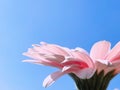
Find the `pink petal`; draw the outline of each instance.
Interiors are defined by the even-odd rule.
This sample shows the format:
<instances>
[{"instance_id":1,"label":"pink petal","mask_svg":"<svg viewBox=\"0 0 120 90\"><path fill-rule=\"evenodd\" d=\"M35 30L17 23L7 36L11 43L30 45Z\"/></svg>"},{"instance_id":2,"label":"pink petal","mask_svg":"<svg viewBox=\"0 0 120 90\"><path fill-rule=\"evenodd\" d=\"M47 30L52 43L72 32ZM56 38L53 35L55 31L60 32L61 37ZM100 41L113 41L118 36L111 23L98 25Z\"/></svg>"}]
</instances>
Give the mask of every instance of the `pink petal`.
<instances>
[{"instance_id":1,"label":"pink petal","mask_svg":"<svg viewBox=\"0 0 120 90\"><path fill-rule=\"evenodd\" d=\"M23 60L23 62L26 62L38 64L49 66L56 67L61 69L63 66L60 64L53 61L43 60Z\"/></svg>"},{"instance_id":2,"label":"pink petal","mask_svg":"<svg viewBox=\"0 0 120 90\"><path fill-rule=\"evenodd\" d=\"M34 59L41 59L41 55L39 53L33 52L26 52L22 54L24 55Z\"/></svg>"},{"instance_id":3,"label":"pink petal","mask_svg":"<svg viewBox=\"0 0 120 90\"><path fill-rule=\"evenodd\" d=\"M75 75L76 75L80 78L83 79L87 79L91 78L94 74L96 70L95 68L84 68L86 69L79 70L75 72L74 71Z\"/></svg>"},{"instance_id":4,"label":"pink petal","mask_svg":"<svg viewBox=\"0 0 120 90\"><path fill-rule=\"evenodd\" d=\"M115 74L116 74L120 73L120 68L118 68L117 68L114 73ZM120 65L118 66L120 67Z\"/></svg>"},{"instance_id":5,"label":"pink petal","mask_svg":"<svg viewBox=\"0 0 120 90\"><path fill-rule=\"evenodd\" d=\"M47 87L54 83L58 78L65 74L64 72L58 71L56 72L55 72L47 76L48 77L44 79L46 80L43 81L43 87Z\"/></svg>"},{"instance_id":6,"label":"pink petal","mask_svg":"<svg viewBox=\"0 0 120 90\"><path fill-rule=\"evenodd\" d=\"M77 59L86 63L91 67L95 66L94 65L93 61L88 55L88 54L83 51L84 52L80 51L76 50L78 51L73 51L72 54L74 58L78 58Z\"/></svg>"},{"instance_id":7,"label":"pink petal","mask_svg":"<svg viewBox=\"0 0 120 90\"><path fill-rule=\"evenodd\" d=\"M96 64L97 70L98 73L103 70L104 70L104 75L105 75L109 72L113 70L114 70L116 65L115 66L112 62L105 60L96 60Z\"/></svg>"},{"instance_id":8,"label":"pink petal","mask_svg":"<svg viewBox=\"0 0 120 90\"><path fill-rule=\"evenodd\" d=\"M108 65L105 61L104 63L105 60L101 60L100 62L100 60L96 60L95 64L97 69L97 71L98 73L105 69Z\"/></svg>"},{"instance_id":9,"label":"pink petal","mask_svg":"<svg viewBox=\"0 0 120 90\"><path fill-rule=\"evenodd\" d=\"M89 55L87 51L82 48L78 47L74 49L76 50L75 51L83 52L84 53L88 55Z\"/></svg>"},{"instance_id":10,"label":"pink petal","mask_svg":"<svg viewBox=\"0 0 120 90\"><path fill-rule=\"evenodd\" d=\"M60 63L65 60L65 57L61 55L53 54L55 55L44 55L46 56L45 59L53 61Z\"/></svg>"},{"instance_id":11,"label":"pink petal","mask_svg":"<svg viewBox=\"0 0 120 90\"><path fill-rule=\"evenodd\" d=\"M53 54L64 55L68 55L69 53L69 49L64 47L59 46L54 44L48 44L43 42L39 43L42 45L33 44L32 47L33 45L33 50L36 52L46 54Z\"/></svg>"},{"instance_id":12,"label":"pink petal","mask_svg":"<svg viewBox=\"0 0 120 90\"><path fill-rule=\"evenodd\" d=\"M24 55L34 59L39 59L37 60L42 59L44 59L57 62L59 63L63 61L65 58L64 56L55 54L45 54L34 52L27 52L22 54Z\"/></svg>"},{"instance_id":13,"label":"pink petal","mask_svg":"<svg viewBox=\"0 0 120 90\"><path fill-rule=\"evenodd\" d=\"M111 61L116 60L118 60L119 59L120 61L120 42L118 42L112 49L107 56L106 59Z\"/></svg>"},{"instance_id":14,"label":"pink petal","mask_svg":"<svg viewBox=\"0 0 120 90\"><path fill-rule=\"evenodd\" d=\"M94 68L89 68L89 67L85 65L85 66L81 64L85 64L83 62L77 61L70 61L63 63L67 65L63 67L62 71L68 73L73 73L78 76L78 77L82 79L86 79L91 78L94 74L96 70L95 66Z\"/></svg>"},{"instance_id":15,"label":"pink petal","mask_svg":"<svg viewBox=\"0 0 120 90\"><path fill-rule=\"evenodd\" d=\"M90 56L93 60L98 59L104 59L107 53L109 52L111 44L109 43L111 42L105 41L100 41L96 43L92 46L90 53Z\"/></svg>"},{"instance_id":16,"label":"pink petal","mask_svg":"<svg viewBox=\"0 0 120 90\"><path fill-rule=\"evenodd\" d=\"M68 65L70 66L65 66L62 68L62 72L71 73L78 71L82 69L84 69L79 66L75 65Z\"/></svg>"},{"instance_id":17,"label":"pink petal","mask_svg":"<svg viewBox=\"0 0 120 90\"><path fill-rule=\"evenodd\" d=\"M112 66L117 66L115 67L119 68L118 65L120 65L120 60L115 60L117 61L112 61Z\"/></svg>"},{"instance_id":18,"label":"pink petal","mask_svg":"<svg viewBox=\"0 0 120 90\"><path fill-rule=\"evenodd\" d=\"M65 66L62 68L62 72L71 73L72 73L81 69L79 66L73 65L68 65L70 66Z\"/></svg>"},{"instance_id":19,"label":"pink petal","mask_svg":"<svg viewBox=\"0 0 120 90\"><path fill-rule=\"evenodd\" d=\"M113 61L112 64L113 64L112 67L114 67L115 72L113 73L116 74L120 73L120 60L115 60L117 61Z\"/></svg>"},{"instance_id":20,"label":"pink petal","mask_svg":"<svg viewBox=\"0 0 120 90\"><path fill-rule=\"evenodd\" d=\"M72 73L73 73L77 76L82 79L87 79L91 78L94 74L96 70L95 66L94 68L85 67L87 68L81 68L80 66L76 66L72 65L70 66L65 66L62 70L63 72Z\"/></svg>"},{"instance_id":21,"label":"pink petal","mask_svg":"<svg viewBox=\"0 0 120 90\"><path fill-rule=\"evenodd\" d=\"M109 66L113 64L109 61L107 60L96 59L96 62L98 62L105 65Z\"/></svg>"},{"instance_id":22,"label":"pink petal","mask_svg":"<svg viewBox=\"0 0 120 90\"><path fill-rule=\"evenodd\" d=\"M62 65L67 66L72 66L70 65L74 66L78 66L82 69L83 68L85 68L89 66L84 62L79 60L71 59L73 60L68 61L70 60L62 62Z\"/></svg>"},{"instance_id":23,"label":"pink petal","mask_svg":"<svg viewBox=\"0 0 120 90\"><path fill-rule=\"evenodd\" d=\"M68 55L70 53L68 52L64 49L65 48L54 44L42 44L41 48L55 54L62 55Z\"/></svg>"},{"instance_id":24,"label":"pink petal","mask_svg":"<svg viewBox=\"0 0 120 90\"><path fill-rule=\"evenodd\" d=\"M43 49L43 47L39 45L33 44L32 47L33 45L33 50L39 53L46 54L54 54L52 52L46 49Z\"/></svg>"}]
</instances>

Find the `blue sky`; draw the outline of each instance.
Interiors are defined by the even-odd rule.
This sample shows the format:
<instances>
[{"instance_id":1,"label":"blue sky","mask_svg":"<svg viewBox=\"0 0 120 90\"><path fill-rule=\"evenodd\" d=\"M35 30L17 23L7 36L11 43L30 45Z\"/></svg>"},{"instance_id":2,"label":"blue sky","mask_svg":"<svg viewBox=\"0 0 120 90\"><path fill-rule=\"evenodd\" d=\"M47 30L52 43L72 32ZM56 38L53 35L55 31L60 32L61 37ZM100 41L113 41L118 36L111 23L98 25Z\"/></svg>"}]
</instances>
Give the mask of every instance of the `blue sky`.
<instances>
[{"instance_id":1,"label":"blue sky","mask_svg":"<svg viewBox=\"0 0 120 90\"><path fill-rule=\"evenodd\" d=\"M26 63L20 62L24 59L27 59L27 57L23 56L22 53L27 51L27 48L30 48L32 44L37 43L41 42L39 41L44 41L50 43L58 44L70 48L81 47L89 51L91 47L96 41L103 40L107 40L111 42L113 47L120 39L120 0L1 0L0 3L0 90L75 90L74 84L71 78L67 75L63 76L56 82L51 86L47 88L42 88L42 82L46 76L56 70L55 68L47 67ZM112 90L115 88L120 88L119 81L120 83L120 75L117 75L111 82L109 86L108 90Z\"/></svg>"}]
</instances>

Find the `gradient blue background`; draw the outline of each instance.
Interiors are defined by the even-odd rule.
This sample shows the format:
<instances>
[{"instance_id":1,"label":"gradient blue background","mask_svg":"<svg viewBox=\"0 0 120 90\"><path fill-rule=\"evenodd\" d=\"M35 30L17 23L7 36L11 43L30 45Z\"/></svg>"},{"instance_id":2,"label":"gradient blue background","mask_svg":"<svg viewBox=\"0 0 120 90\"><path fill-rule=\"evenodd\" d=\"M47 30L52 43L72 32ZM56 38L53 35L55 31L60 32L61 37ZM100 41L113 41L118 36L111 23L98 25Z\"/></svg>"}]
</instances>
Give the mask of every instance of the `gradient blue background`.
<instances>
[{"instance_id":1,"label":"gradient blue background","mask_svg":"<svg viewBox=\"0 0 120 90\"><path fill-rule=\"evenodd\" d=\"M120 39L120 0L0 0L0 90L75 90L75 86L71 78L67 74L59 79L51 86L47 88L42 88L42 82L47 75L55 71L57 69L43 66L20 62L24 59L27 59L27 57L23 56L22 53L27 51L27 48L30 48L32 44L37 43L41 42L39 41L44 41L50 43L58 44L70 48L81 47L89 51L91 47L96 41L103 40L107 40L111 42L113 47ZM117 75L111 82L109 86L108 90L113 90L115 87L120 88L120 75Z\"/></svg>"}]
</instances>

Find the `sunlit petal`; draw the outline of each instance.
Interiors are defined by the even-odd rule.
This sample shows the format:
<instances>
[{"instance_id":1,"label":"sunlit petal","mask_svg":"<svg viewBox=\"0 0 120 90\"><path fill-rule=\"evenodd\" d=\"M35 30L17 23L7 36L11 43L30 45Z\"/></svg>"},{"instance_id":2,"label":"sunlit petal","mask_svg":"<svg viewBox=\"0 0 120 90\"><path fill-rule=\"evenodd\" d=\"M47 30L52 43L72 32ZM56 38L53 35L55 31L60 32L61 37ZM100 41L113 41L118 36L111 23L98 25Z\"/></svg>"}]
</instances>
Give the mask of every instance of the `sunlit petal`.
<instances>
[{"instance_id":1,"label":"sunlit petal","mask_svg":"<svg viewBox=\"0 0 120 90\"><path fill-rule=\"evenodd\" d=\"M120 42L118 42L112 49L109 53L106 58L107 59L111 61L117 60L120 59Z\"/></svg>"},{"instance_id":2,"label":"sunlit petal","mask_svg":"<svg viewBox=\"0 0 120 90\"><path fill-rule=\"evenodd\" d=\"M90 53L90 56L93 60L98 59L104 59L106 55L110 50L110 46L111 46L110 42L106 41L100 41L96 43L92 46Z\"/></svg>"},{"instance_id":3,"label":"sunlit petal","mask_svg":"<svg viewBox=\"0 0 120 90\"><path fill-rule=\"evenodd\" d=\"M47 87L51 85L60 77L66 73L59 71L58 71L56 72L55 72L47 76L48 77L44 79L46 80L43 81L43 87Z\"/></svg>"}]
</instances>

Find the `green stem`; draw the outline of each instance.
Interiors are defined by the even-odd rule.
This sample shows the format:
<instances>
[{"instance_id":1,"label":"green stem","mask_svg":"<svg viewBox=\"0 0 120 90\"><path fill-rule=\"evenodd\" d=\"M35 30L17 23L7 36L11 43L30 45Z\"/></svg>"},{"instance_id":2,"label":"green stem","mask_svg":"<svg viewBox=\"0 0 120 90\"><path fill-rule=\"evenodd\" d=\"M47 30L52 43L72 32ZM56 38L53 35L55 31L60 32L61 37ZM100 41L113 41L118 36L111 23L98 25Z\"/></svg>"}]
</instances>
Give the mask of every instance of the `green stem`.
<instances>
[{"instance_id":1,"label":"green stem","mask_svg":"<svg viewBox=\"0 0 120 90\"><path fill-rule=\"evenodd\" d=\"M92 75L94 76L89 79L81 79L74 74L72 73L69 74L75 82L76 86L77 86L77 90L106 90L108 85L110 81L115 75L113 74L114 72L114 70L109 72L105 75L104 76L104 71L101 71L98 75L97 70L94 75Z\"/></svg>"}]
</instances>

